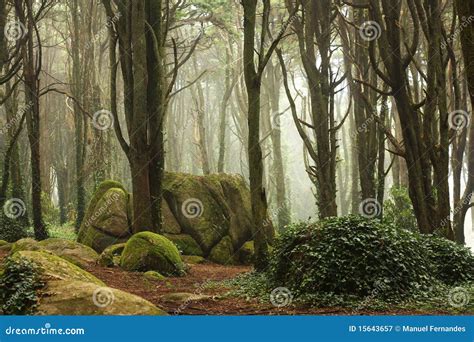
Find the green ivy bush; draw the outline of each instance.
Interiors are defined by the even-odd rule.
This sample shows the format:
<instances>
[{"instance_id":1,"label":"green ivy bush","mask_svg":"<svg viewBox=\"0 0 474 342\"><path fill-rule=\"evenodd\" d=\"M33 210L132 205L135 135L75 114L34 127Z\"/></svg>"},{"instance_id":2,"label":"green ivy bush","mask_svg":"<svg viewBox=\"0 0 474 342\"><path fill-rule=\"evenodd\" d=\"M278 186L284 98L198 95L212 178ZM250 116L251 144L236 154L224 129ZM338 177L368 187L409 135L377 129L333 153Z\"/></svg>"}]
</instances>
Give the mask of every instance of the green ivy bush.
<instances>
[{"instance_id":1,"label":"green ivy bush","mask_svg":"<svg viewBox=\"0 0 474 342\"><path fill-rule=\"evenodd\" d=\"M448 285L453 285L474 280L474 256L469 248L466 247L444 238L432 235L422 235L420 237L422 244L429 252L428 257L434 269L434 276L443 282Z\"/></svg>"},{"instance_id":2,"label":"green ivy bush","mask_svg":"<svg viewBox=\"0 0 474 342\"><path fill-rule=\"evenodd\" d=\"M5 261L3 273L0 279L0 301L3 313L9 315L24 315L34 313L38 301L37 290L43 287L44 283L40 277L40 271L36 265L26 260L14 260L10 258Z\"/></svg>"},{"instance_id":3,"label":"green ivy bush","mask_svg":"<svg viewBox=\"0 0 474 342\"><path fill-rule=\"evenodd\" d=\"M18 218L14 219L5 216L3 212L0 207L1 214L0 212L0 240L4 240L10 242L14 242L20 239L24 238L28 236L27 228L25 225L24 221Z\"/></svg>"},{"instance_id":4,"label":"green ivy bush","mask_svg":"<svg viewBox=\"0 0 474 342\"><path fill-rule=\"evenodd\" d=\"M427 257L427 251L419 242L418 235L406 230L396 229L393 225L357 216L348 216L337 218L331 218L315 223L302 223L291 225L277 240L272 256L269 273L270 281L276 285L290 288L295 295L317 295L321 293L362 297L375 294L380 298L402 298L411 295L419 290L427 289L431 284L432 267Z\"/></svg>"}]
</instances>

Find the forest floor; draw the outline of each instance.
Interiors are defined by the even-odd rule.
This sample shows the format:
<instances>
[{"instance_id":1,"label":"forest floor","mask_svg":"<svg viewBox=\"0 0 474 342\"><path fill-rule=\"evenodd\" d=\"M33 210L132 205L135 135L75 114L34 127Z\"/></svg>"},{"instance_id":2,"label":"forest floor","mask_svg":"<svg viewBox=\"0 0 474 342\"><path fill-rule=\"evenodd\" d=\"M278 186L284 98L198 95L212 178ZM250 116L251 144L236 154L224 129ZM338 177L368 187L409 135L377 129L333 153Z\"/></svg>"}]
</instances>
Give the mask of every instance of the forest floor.
<instances>
[{"instance_id":1,"label":"forest floor","mask_svg":"<svg viewBox=\"0 0 474 342\"><path fill-rule=\"evenodd\" d=\"M279 308L272 305L269 299L266 303L260 300L232 295L231 288L225 281L251 271L251 267L245 266L224 266L210 263L190 265L187 275L183 277L171 277L164 280L149 280L139 273L125 271L117 267L113 268L108 268L97 266L89 267L88 271L105 282L108 286L141 296L172 315L382 315L423 315L430 314L438 315L449 314L448 312L438 311L412 310L400 310L370 311L360 310L356 312L352 309L335 307L323 308L316 308L297 303ZM183 300L183 294L187 294L188 299Z\"/></svg>"}]
</instances>

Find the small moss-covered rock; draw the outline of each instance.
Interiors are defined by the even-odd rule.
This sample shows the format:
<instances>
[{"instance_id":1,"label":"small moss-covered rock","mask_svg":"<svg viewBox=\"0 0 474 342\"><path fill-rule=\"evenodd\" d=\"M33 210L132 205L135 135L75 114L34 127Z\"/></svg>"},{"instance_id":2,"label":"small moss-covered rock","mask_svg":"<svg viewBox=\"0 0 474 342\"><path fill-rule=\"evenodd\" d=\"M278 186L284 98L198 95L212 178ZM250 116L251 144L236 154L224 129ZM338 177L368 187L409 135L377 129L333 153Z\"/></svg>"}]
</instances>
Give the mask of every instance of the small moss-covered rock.
<instances>
[{"instance_id":1,"label":"small moss-covered rock","mask_svg":"<svg viewBox=\"0 0 474 342\"><path fill-rule=\"evenodd\" d=\"M203 256L204 254L198 243L189 235L185 234L164 234L164 236L170 240L176 245L183 255L194 255Z\"/></svg>"},{"instance_id":2,"label":"small moss-covered rock","mask_svg":"<svg viewBox=\"0 0 474 342\"><path fill-rule=\"evenodd\" d=\"M8 244L10 243L4 240L0 240L0 247L1 247Z\"/></svg>"},{"instance_id":3,"label":"small moss-covered rock","mask_svg":"<svg viewBox=\"0 0 474 342\"><path fill-rule=\"evenodd\" d=\"M37 241L31 238L23 238L13 243L11 250L11 254L13 254L17 252L18 251L23 251L27 250L32 251L41 249L38 245Z\"/></svg>"},{"instance_id":4,"label":"small moss-covered rock","mask_svg":"<svg viewBox=\"0 0 474 342\"><path fill-rule=\"evenodd\" d=\"M89 282L99 285L104 286L103 282L84 270L68 261L48 251L18 251L10 257L14 260L27 260L40 268L42 276L49 280L75 280Z\"/></svg>"},{"instance_id":5,"label":"small moss-covered rock","mask_svg":"<svg viewBox=\"0 0 474 342\"><path fill-rule=\"evenodd\" d=\"M252 241L247 241L246 243L242 245L238 252L239 258L240 263L244 265L250 265L253 263L254 251L254 242Z\"/></svg>"},{"instance_id":6,"label":"small moss-covered rock","mask_svg":"<svg viewBox=\"0 0 474 342\"><path fill-rule=\"evenodd\" d=\"M208 295L193 293L180 292L178 293L172 293L162 296L162 300L166 302L184 302L199 301L209 299L213 298L212 297Z\"/></svg>"},{"instance_id":7,"label":"small moss-covered rock","mask_svg":"<svg viewBox=\"0 0 474 342\"><path fill-rule=\"evenodd\" d=\"M206 262L206 260L204 257L192 255L183 255L182 257L183 261L187 264L201 264Z\"/></svg>"},{"instance_id":8,"label":"small moss-covered rock","mask_svg":"<svg viewBox=\"0 0 474 342\"><path fill-rule=\"evenodd\" d=\"M141 232L132 236L127 242L122 254L121 261L121 267L126 270L131 271L146 271L155 270L166 276L178 276L184 274L185 266L180 257L179 251L173 243L164 236L150 232Z\"/></svg>"},{"instance_id":9,"label":"small moss-covered rock","mask_svg":"<svg viewBox=\"0 0 474 342\"><path fill-rule=\"evenodd\" d=\"M212 261L219 264L228 265L236 263L236 259L234 255L234 252L231 238L229 236L225 236L212 250L208 258Z\"/></svg>"},{"instance_id":10,"label":"small moss-covered rock","mask_svg":"<svg viewBox=\"0 0 474 342\"><path fill-rule=\"evenodd\" d=\"M100 286L93 283L74 280L62 280L58 281L50 281L44 291L37 309L37 314L42 315L167 315L165 312L146 300L135 295L116 289Z\"/></svg>"},{"instance_id":11,"label":"small moss-covered rock","mask_svg":"<svg viewBox=\"0 0 474 342\"><path fill-rule=\"evenodd\" d=\"M144 277L150 280L152 280L161 281L166 279L167 278L158 272L156 271L148 271L144 273Z\"/></svg>"},{"instance_id":12,"label":"small moss-covered rock","mask_svg":"<svg viewBox=\"0 0 474 342\"><path fill-rule=\"evenodd\" d=\"M118 266L120 263L120 258L123 251L125 247L125 243L122 243L118 244L112 245L108 247L100 254L98 262L101 266L109 267ZM117 261L118 258L118 263Z\"/></svg>"}]
</instances>

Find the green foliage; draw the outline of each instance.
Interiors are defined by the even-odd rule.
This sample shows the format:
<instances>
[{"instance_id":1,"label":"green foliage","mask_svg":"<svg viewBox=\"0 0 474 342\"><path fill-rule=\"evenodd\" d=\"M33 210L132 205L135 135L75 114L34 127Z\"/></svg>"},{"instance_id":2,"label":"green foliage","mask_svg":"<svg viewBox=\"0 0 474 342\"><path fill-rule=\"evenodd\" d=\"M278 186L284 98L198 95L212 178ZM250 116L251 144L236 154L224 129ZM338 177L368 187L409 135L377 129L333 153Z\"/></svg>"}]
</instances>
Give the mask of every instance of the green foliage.
<instances>
[{"instance_id":1,"label":"green foliage","mask_svg":"<svg viewBox=\"0 0 474 342\"><path fill-rule=\"evenodd\" d=\"M0 239L10 242L14 242L20 239L24 238L28 236L27 227L25 227L23 220L10 218L4 215L3 211L1 211L0 216Z\"/></svg>"},{"instance_id":2,"label":"green foliage","mask_svg":"<svg viewBox=\"0 0 474 342\"><path fill-rule=\"evenodd\" d=\"M315 223L301 223L290 226L278 239L272 256L270 272L270 280L276 285L288 287L297 295L306 294L316 295L321 293L362 297L376 293L379 298L400 298L405 297L430 286L430 276L431 268L424 249L420 247L417 234L404 230L396 229L391 225L357 216L347 217L331 218Z\"/></svg>"},{"instance_id":3,"label":"green foliage","mask_svg":"<svg viewBox=\"0 0 474 342\"><path fill-rule=\"evenodd\" d=\"M43 218L46 224L58 224L59 222L59 208L54 205L50 197L47 193L43 192L41 194L41 203Z\"/></svg>"},{"instance_id":4,"label":"green foliage","mask_svg":"<svg viewBox=\"0 0 474 342\"><path fill-rule=\"evenodd\" d=\"M457 284L474 280L474 256L469 248L460 245L450 240L432 235L421 235L420 238L424 248L427 248L429 252L429 259L434 268L434 276L438 279L449 285Z\"/></svg>"},{"instance_id":5,"label":"green foliage","mask_svg":"<svg viewBox=\"0 0 474 342\"><path fill-rule=\"evenodd\" d=\"M412 203L409 196L408 191L405 187L392 187L390 190L390 197L384 203L384 219L388 222L393 223L397 228L409 230L413 231L417 231L417 223L413 208Z\"/></svg>"},{"instance_id":6,"label":"green foliage","mask_svg":"<svg viewBox=\"0 0 474 342\"><path fill-rule=\"evenodd\" d=\"M15 260L9 257L4 265L5 269L0 280L0 300L4 314L17 315L33 313L37 305L38 299L37 294L37 290L43 287L44 283L40 278L40 271L36 265L29 261L24 259Z\"/></svg>"},{"instance_id":7,"label":"green foliage","mask_svg":"<svg viewBox=\"0 0 474 342\"><path fill-rule=\"evenodd\" d=\"M67 224L63 225L49 225L48 228L49 236L52 238L59 238L64 239L71 240L75 241L77 239L77 235L74 228L75 227L70 224Z\"/></svg>"}]
</instances>

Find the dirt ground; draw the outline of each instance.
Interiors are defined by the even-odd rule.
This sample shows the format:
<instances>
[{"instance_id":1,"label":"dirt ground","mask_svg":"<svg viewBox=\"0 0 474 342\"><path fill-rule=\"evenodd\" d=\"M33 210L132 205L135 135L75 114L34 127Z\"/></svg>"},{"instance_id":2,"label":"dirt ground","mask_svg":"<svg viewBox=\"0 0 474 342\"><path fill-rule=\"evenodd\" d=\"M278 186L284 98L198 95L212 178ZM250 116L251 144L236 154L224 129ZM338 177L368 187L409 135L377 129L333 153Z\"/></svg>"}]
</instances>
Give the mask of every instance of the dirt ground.
<instances>
[{"instance_id":1,"label":"dirt ground","mask_svg":"<svg viewBox=\"0 0 474 342\"><path fill-rule=\"evenodd\" d=\"M280 308L274 307L270 302L262 303L254 299L249 299L238 297L231 297L226 295L230 289L220 286L206 286L207 281L220 281L234 278L240 274L251 271L251 267L243 266L225 266L209 263L204 264L191 265L187 275L183 277L168 278L164 281L148 280L140 273L127 272L117 268L106 268L98 266L91 267L87 270L105 282L108 286L132 293L142 297L153 303L170 314L175 315L348 315L355 314L353 310L342 308L315 308L299 305L290 305ZM379 312L358 311L356 315L373 315L377 314L400 315L446 314L442 312L410 311L395 310L391 311ZM177 293L192 293L197 298L183 301L169 300L168 295Z\"/></svg>"}]
</instances>

